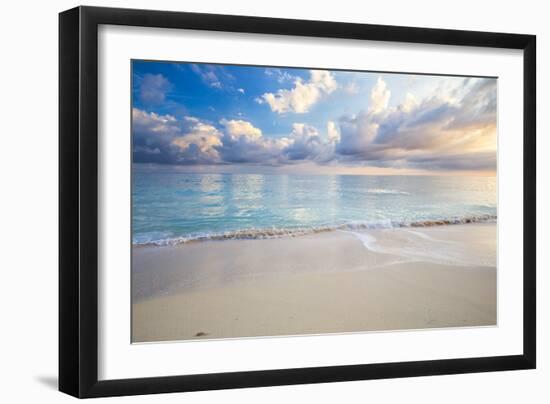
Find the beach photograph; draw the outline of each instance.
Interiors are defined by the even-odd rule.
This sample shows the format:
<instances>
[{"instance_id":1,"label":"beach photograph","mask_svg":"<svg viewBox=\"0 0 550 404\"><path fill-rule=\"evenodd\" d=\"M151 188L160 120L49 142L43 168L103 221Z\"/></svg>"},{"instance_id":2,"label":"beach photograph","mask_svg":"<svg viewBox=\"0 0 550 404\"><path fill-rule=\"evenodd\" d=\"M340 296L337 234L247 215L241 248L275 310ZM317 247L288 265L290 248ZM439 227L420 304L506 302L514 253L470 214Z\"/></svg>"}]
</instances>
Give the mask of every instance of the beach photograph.
<instances>
[{"instance_id":1,"label":"beach photograph","mask_svg":"<svg viewBox=\"0 0 550 404\"><path fill-rule=\"evenodd\" d=\"M380 72L142 60L133 60L131 97L132 187L131 343L268 337L497 326L497 79L493 77L470 77L417 73Z\"/></svg>"}]
</instances>

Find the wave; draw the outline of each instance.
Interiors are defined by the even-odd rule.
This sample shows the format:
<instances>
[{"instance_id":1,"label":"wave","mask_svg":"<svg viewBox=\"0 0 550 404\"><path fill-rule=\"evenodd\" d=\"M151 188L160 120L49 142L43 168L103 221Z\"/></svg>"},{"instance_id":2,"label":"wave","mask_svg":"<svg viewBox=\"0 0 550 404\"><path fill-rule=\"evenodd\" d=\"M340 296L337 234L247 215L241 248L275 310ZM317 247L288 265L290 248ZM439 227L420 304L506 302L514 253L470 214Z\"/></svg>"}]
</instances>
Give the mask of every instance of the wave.
<instances>
[{"instance_id":1,"label":"wave","mask_svg":"<svg viewBox=\"0 0 550 404\"><path fill-rule=\"evenodd\" d=\"M134 241L133 244L137 246L171 246L193 242L206 241L240 240L245 239L269 239L287 237L295 237L325 232L340 230L348 230L353 231L375 229L410 228L427 227L462 224L490 222L496 221L497 215L483 214L485 215L477 215L430 220L414 221L400 221L384 220L372 222L350 222L341 224L321 226L316 226L300 228L268 228L258 229L254 228L216 233L193 234L186 236L164 238L156 240Z\"/></svg>"}]
</instances>

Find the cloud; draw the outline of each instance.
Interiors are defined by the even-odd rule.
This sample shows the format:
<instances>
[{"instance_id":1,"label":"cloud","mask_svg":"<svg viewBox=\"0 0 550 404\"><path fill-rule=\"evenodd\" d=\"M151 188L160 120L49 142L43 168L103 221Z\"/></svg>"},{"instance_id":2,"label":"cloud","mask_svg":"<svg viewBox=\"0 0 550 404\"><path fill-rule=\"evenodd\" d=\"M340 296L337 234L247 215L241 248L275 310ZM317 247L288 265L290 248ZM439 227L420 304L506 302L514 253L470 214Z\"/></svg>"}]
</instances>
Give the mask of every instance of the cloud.
<instances>
[{"instance_id":1,"label":"cloud","mask_svg":"<svg viewBox=\"0 0 550 404\"><path fill-rule=\"evenodd\" d=\"M292 132L286 137L274 138L264 137L261 130L248 121L223 119L219 122L220 128L194 117L187 116L177 120L173 115L162 115L133 108L133 144L134 162L141 162L175 164L216 164L239 163L270 165L280 165L307 158L317 160L327 157L327 152L317 130L311 126L299 123L294 124Z\"/></svg>"},{"instance_id":2,"label":"cloud","mask_svg":"<svg viewBox=\"0 0 550 404\"><path fill-rule=\"evenodd\" d=\"M145 134L147 135L151 133L161 135L172 135L177 133L180 129L174 116L170 115L160 115L153 112L150 113L134 108L132 112L132 119L133 131L139 134Z\"/></svg>"},{"instance_id":3,"label":"cloud","mask_svg":"<svg viewBox=\"0 0 550 404\"><path fill-rule=\"evenodd\" d=\"M387 88L385 81L380 77L379 77L376 83L371 92L370 98L369 111L373 114L378 114L387 108L389 100L391 93Z\"/></svg>"},{"instance_id":4,"label":"cloud","mask_svg":"<svg viewBox=\"0 0 550 404\"><path fill-rule=\"evenodd\" d=\"M233 89L231 82L234 81L234 77L226 71L223 66L204 64L191 64L190 67L193 72L198 75L205 84L212 88L219 89Z\"/></svg>"},{"instance_id":5,"label":"cloud","mask_svg":"<svg viewBox=\"0 0 550 404\"><path fill-rule=\"evenodd\" d=\"M335 143L339 143L341 139L340 130L337 125L334 121L328 121L327 126L327 135L329 142Z\"/></svg>"},{"instance_id":6,"label":"cloud","mask_svg":"<svg viewBox=\"0 0 550 404\"><path fill-rule=\"evenodd\" d=\"M277 138L264 137L261 130L248 121L240 120L223 120L219 122L224 126L222 144L219 149L224 162L233 163L250 163L266 165L279 165L290 164L299 161L308 160L318 162L324 162L330 160L333 154L333 144L323 140L315 127L302 123L293 123L290 135Z\"/></svg>"},{"instance_id":7,"label":"cloud","mask_svg":"<svg viewBox=\"0 0 550 404\"><path fill-rule=\"evenodd\" d=\"M379 126L379 125L369 112L362 111L354 116L345 115L339 118L340 140L337 146L337 152L344 155L356 155L367 149L376 136Z\"/></svg>"},{"instance_id":8,"label":"cloud","mask_svg":"<svg viewBox=\"0 0 550 404\"><path fill-rule=\"evenodd\" d=\"M242 88L238 88L237 91L242 94L245 94L245 90Z\"/></svg>"},{"instance_id":9,"label":"cloud","mask_svg":"<svg viewBox=\"0 0 550 404\"><path fill-rule=\"evenodd\" d=\"M151 112L151 113L134 108L132 114L133 150L134 162L162 163L171 164L195 164L220 162L218 148L221 144L222 133L213 126L193 117L186 117L179 120L171 115L161 115Z\"/></svg>"},{"instance_id":10,"label":"cloud","mask_svg":"<svg viewBox=\"0 0 550 404\"><path fill-rule=\"evenodd\" d=\"M337 87L337 83L332 73L322 70L311 70L309 80L304 82L302 78L295 78L293 89L280 89L275 93L265 93L256 100L260 103L267 103L270 107L272 111L281 114L288 112L299 113L304 113L308 112L310 108L324 96L333 92Z\"/></svg>"},{"instance_id":11,"label":"cloud","mask_svg":"<svg viewBox=\"0 0 550 404\"><path fill-rule=\"evenodd\" d=\"M202 122L196 118L184 118L189 125L189 127L183 135L174 138L171 143L179 148L178 159L184 163L207 163L220 162L220 157L218 147L222 146L221 136L223 135L213 126Z\"/></svg>"},{"instance_id":12,"label":"cloud","mask_svg":"<svg viewBox=\"0 0 550 404\"><path fill-rule=\"evenodd\" d=\"M276 139L263 137L262 131L249 122L242 120L221 120L220 122L224 127L223 143L220 149L221 156L225 162L234 163L260 163L266 165L277 165L283 162L284 156L282 151L291 143L288 138L282 138Z\"/></svg>"},{"instance_id":13,"label":"cloud","mask_svg":"<svg viewBox=\"0 0 550 404\"><path fill-rule=\"evenodd\" d=\"M140 81L139 88L139 93L140 101L145 104L159 104L165 101L166 93L170 90L171 86L170 82L161 74L145 74Z\"/></svg>"},{"instance_id":14,"label":"cloud","mask_svg":"<svg viewBox=\"0 0 550 404\"><path fill-rule=\"evenodd\" d=\"M292 131L290 135L290 143L284 152L288 159L292 161L309 159L318 157L322 152L323 145L316 128L302 123L294 123L292 126Z\"/></svg>"},{"instance_id":15,"label":"cloud","mask_svg":"<svg viewBox=\"0 0 550 404\"><path fill-rule=\"evenodd\" d=\"M177 160L171 158L172 153L171 148L171 140L180 133L180 128L176 118L170 115L160 115L153 112L150 113L134 108L132 112L132 123L133 161L138 163L140 162L171 163L176 164Z\"/></svg>"},{"instance_id":16,"label":"cloud","mask_svg":"<svg viewBox=\"0 0 550 404\"><path fill-rule=\"evenodd\" d=\"M228 136L233 140L237 140L238 138L243 136L249 139L254 140L261 138L262 134L260 129L255 127L249 122L242 120L227 120L223 119L219 122L225 126L227 136Z\"/></svg>"},{"instance_id":17,"label":"cloud","mask_svg":"<svg viewBox=\"0 0 550 404\"><path fill-rule=\"evenodd\" d=\"M344 155L352 155L357 154L366 149L371 143L377 135L380 124L383 118L383 114L387 109L391 93L387 88L387 83L379 76L377 81L371 91L369 100L368 109L360 111L357 115L351 116L347 115L340 117L339 121L340 129L340 141L337 147L337 151Z\"/></svg>"},{"instance_id":18,"label":"cloud","mask_svg":"<svg viewBox=\"0 0 550 404\"><path fill-rule=\"evenodd\" d=\"M191 64L190 66L193 72L194 72L201 78L204 83L213 88L221 89L222 85L220 81L213 68L207 65L203 65Z\"/></svg>"},{"instance_id":19,"label":"cloud","mask_svg":"<svg viewBox=\"0 0 550 404\"><path fill-rule=\"evenodd\" d=\"M415 157L411 157L408 161L408 166L415 168L435 170L463 170L490 171L495 169L497 163L496 159L497 157L496 152L492 151L491 152L461 153L448 155L443 158L441 156L431 155Z\"/></svg>"},{"instance_id":20,"label":"cloud","mask_svg":"<svg viewBox=\"0 0 550 404\"><path fill-rule=\"evenodd\" d=\"M268 68L263 72L268 76L273 77L281 84L288 81L295 81L298 77L291 74L288 71L279 69L280 68Z\"/></svg>"},{"instance_id":21,"label":"cloud","mask_svg":"<svg viewBox=\"0 0 550 404\"><path fill-rule=\"evenodd\" d=\"M419 99L408 92L401 103L390 105L391 92L383 78L378 78L366 100L366 108L354 114L346 114L326 123L326 133L307 123L294 122L288 134L279 137L265 136L260 128L243 119L222 119L214 124L195 117L158 114L137 109L133 110L133 139L134 161L189 165L194 164L252 164L270 166L294 165L304 163L341 166L420 169L425 170L495 170L496 163L496 79L465 79L437 89L428 97ZM299 109L295 100L298 91L317 91L317 97L328 94L336 88L336 81L326 72L313 71L308 82L297 81L295 87L282 94L289 99L287 108ZM303 90L302 86L314 86L315 90Z\"/></svg>"},{"instance_id":22,"label":"cloud","mask_svg":"<svg viewBox=\"0 0 550 404\"><path fill-rule=\"evenodd\" d=\"M330 140L322 138L319 132L315 127L302 123L294 123L292 126L292 131L289 137L289 144L284 150L284 154L288 161L293 163L297 162L310 161L320 164L326 163L332 160L334 155L334 143Z\"/></svg>"},{"instance_id":23,"label":"cloud","mask_svg":"<svg viewBox=\"0 0 550 404\"><path fill-rule=\"evenodd\" d=\"M377 166L409 167L426 169L475 170L496 168L496 81L492 79L465 79L458 85L447 90L440 89L432 96L419 101L411 94L407 94L404 101L395 107L388 108L390 93L385 82L380 77L372 90L368 109L359 112L355 115L344 115L339 120L341 138L334 151L347 161L361 162Z\"/></svg>"}]
</instances>

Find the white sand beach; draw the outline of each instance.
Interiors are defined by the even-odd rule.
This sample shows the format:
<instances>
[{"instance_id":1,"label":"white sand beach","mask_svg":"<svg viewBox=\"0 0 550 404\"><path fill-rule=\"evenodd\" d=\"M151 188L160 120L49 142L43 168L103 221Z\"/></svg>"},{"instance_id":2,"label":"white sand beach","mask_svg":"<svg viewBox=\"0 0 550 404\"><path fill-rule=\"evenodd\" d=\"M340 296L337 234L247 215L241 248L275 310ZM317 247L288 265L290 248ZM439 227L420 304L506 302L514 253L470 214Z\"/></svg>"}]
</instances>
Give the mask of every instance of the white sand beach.
<instances>
[{"instance_id":1,"label":"white sand beach","mask_svg":"<svg viewBox=\"0 0 550 404\"><path fill-rule=\"evenodd\" d=\"M497 320L496 239L496 223L476 223L415 228L369 230L358 232L334 231L301 236L259 240L204 241L164 247L134 247L132 279L133 297L132 312L133 342L291 335L495 325Z\"/></svg>"}]
</instances>

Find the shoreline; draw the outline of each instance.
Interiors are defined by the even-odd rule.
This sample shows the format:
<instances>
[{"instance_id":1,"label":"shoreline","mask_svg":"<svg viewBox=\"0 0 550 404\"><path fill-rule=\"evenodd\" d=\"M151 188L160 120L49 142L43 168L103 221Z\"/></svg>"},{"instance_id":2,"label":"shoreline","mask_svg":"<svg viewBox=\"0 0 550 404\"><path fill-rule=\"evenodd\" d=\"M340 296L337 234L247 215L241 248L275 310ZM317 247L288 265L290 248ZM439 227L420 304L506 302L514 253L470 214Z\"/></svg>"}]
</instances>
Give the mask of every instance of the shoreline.
<instances>
[{"instance_id":1,"label":"shoreline","mask_svg":"<svg viewBox=\"0 0 550 404\"><path fill-rule=\"evenodd\" d=\"M132 342L142 342L312 334L496 325L496 223L477 223L464 225L398 229L380 229L356 232L340 231L311 234L298 237L181 244L174 246L137 248L133 252Z\"/></svg>"},{"instance_id":2,"label":"shoreline","mask_svg":"<svg viewBox=\"0 0 550 404\"><path fill-rule=\"evenodd\" d=\"M428 228L438 226L492 223L496 223L497 215L484 214L482 215L475 215L442 219L433 219L417 221L396 222L389 220L382 220L378 222L354 222L331 225L324 225L296 228L253 228L206 234L190 234L186 236L181 236L153 241L141 242L132 242L132 248L136 248L156 246L162 247L167 246L174 246L196 242L207 241L248 240L259 240L289 237L294 238L314 234L336 231L353 231L391 229L414 228Z\"/></svg>"}]
</instances>

